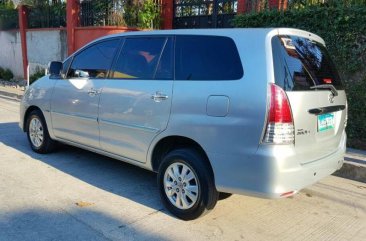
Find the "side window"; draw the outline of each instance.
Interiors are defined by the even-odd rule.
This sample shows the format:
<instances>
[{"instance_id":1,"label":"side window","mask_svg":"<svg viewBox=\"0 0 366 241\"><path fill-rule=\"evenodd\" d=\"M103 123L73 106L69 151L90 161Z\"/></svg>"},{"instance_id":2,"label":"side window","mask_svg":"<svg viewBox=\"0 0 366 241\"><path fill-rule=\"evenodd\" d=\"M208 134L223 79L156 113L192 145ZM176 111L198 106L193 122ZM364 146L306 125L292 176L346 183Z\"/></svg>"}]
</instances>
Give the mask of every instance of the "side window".
<instances>
[{"instance_id":1,"label":"side window","mask_svg":"<svg viewBox=\"0 0 366 241\"><path fill-rule=\"evenodd\" d=\"M177 36L176 41L176 53L175 57L176 71L176 80L235 80L240 79L243 75L243 70L238 51L234 42L231 38L218 36Z\"/></svg>"},{"instance_id":2,"label":"side window","mask_svg":"<svg viewBox=\"0 0 366 241\"><path fill-rule=\"evenodd\" d=\"M109 40L100 42L91 46L79 53L75 56L68 73L68 78L106 78L109 69L113 60L114 55L118 47L120 40L118 39Z\"/></svg>"},{"instance_id":3,"label":"side window","mask_svg":"<svg viewBox=\"0 0 366 241\"><path fill-rule=\"evenodd\" d=\"M133 78L142 79L153 79L155 74L157 70L157 66L161 56L162 51L167 41L166 37L135 37L133 38L128 38L126 39L121 52L115 64L112 69L112 78L122 78L129 79Z\"/></svg>"}]
</instances>

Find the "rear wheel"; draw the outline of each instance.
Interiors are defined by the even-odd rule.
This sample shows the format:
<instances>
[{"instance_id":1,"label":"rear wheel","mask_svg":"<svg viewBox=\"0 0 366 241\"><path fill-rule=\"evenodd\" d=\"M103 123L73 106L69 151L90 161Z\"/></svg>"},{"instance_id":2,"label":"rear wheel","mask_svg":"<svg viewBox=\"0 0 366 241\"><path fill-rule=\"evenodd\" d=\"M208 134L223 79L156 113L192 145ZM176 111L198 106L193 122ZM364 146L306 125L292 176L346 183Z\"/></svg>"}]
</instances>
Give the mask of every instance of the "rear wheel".
<instances>
[{"instance_id":1,"label":"rear wheel","mask_svg":"<svg viewBox=\"0 0 366 241\"><path fill-rule=\"evenodd\" d=\"M42 112L39 110L33 110L29 115L27 119L26 125L26 129L28 140L33 151L43 154L52 152L54 149L55 145L55 141L52 140L49 135L45 120L44 119Z\"/></svg>"},{"instance_id":2,"label":"rear wheel","mask_svg":"<svg viewBox=\"0 0 366 241\"><path fill-rule=\"evenodd\" d=\"M215 187L212 172L210 168L206 163L204 158L200 153L193 149L178 149L172 151L165 156L160 166L158 174L158 183L161 199L166 208L174 215L183 220L190 220L195 219L207 213L208 211L213 209L217 202L218 198L218 193Z\"/></svg>"}]
</instances>

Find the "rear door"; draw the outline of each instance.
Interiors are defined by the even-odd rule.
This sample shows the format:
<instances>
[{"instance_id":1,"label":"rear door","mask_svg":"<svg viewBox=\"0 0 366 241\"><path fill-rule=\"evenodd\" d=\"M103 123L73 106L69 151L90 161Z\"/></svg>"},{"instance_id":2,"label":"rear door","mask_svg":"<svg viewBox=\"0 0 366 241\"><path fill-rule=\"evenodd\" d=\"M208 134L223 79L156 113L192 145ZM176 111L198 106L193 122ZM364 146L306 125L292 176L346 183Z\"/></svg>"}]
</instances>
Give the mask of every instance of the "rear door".
<instances>
[{"instance_id":1,"label":"rear door","mask_svg":"<svg viewBox=\"0 0 366 241\"><path fill-rule=\"evenodd\" d=\"M169 119L172 99L173 73L173 38L162 36L141 36L137 37L126 37L121 51L112 68L110 76L106 81L100 101L99 112L100 141L103 150L127 158L141 162L146 162L146 154L151 142L155 136L166 128Z\"/></svg>"},{"instance_id":2,"label":"rear door","mask_svg":"<svg viewBox=\"0 0 366 241\"><path fill-rule=\"evenodd\" d=\"M285 90L290 102L295 128L295 150L300 158L299 162L302 163L310 162L328 155L338 150L345 127L346 115L346 97L343 85L332 61L324 45L309 37L303 37L292 35L279 35L272 38L272 45L274 57L275 80L277 85L281 86Z\"/></svg>"}]
</instances>

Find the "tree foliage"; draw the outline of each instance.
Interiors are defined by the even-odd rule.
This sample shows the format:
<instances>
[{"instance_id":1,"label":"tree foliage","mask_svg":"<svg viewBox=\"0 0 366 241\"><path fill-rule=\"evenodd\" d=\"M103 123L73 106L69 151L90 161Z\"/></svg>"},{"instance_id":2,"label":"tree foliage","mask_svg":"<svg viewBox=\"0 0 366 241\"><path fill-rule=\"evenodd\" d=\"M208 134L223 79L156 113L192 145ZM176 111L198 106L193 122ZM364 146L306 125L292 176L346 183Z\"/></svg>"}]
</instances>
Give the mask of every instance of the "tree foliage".
<instances>
[{"instance_id":1,"label":"tree foliage","mask_svg":"<svg viewBox=\"0 0 366 241\"><path fill-rule=\"evenodd\" d=\"M154 2L153 0L145 0L142 4L141 9L138 13L138 17L139 21L138 25L142 28L159 28L160 22L160 13L158 7Z\"/></svg>"},{"instance_id":2,"label":"tree foliage","mask_svg":"<svg viewBox=\"0 0 366 241\"><path fill-rule=\"evenodd\" d=\"M12 1L3 1L1 2L0 3L0 30L5 30L18 28L18 13L14 6L14 5Z\"/></svg>"},{"instance_id":3,"label":"tree foliage","mask_svg":"<svg viewBox=\"0 0 366 241\"><path fill-rule=\"evenodd\" d=\"M157 1L151 0L111 0L87 0L82 2L81 3L81 21L84 26L122 26L146 28L160 28L160 7L157 3Z\"/></svg>"}]
</instances>

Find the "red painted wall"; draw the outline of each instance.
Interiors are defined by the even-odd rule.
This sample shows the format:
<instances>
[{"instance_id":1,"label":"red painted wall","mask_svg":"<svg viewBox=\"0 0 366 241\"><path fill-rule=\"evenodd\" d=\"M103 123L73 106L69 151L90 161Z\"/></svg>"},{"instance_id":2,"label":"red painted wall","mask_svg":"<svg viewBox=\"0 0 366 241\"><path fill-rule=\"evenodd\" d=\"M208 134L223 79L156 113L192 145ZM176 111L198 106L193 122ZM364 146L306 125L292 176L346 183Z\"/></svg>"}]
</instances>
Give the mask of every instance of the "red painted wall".
<instances>
[{"instance_id":1,"label":"red painted wall","mask_svg":"<svg viewBox=\"0 0 366 241\"><path fill-rule=\"evenodd\" d=\"M95 27L76 27L74 30L74 41L75 51L90 42L100 37L106 36L107 35L125 32L134 31L138 31L138 29L134 28L121 27L107 26L99 26Z\"/></svg>"}]
</instances>

